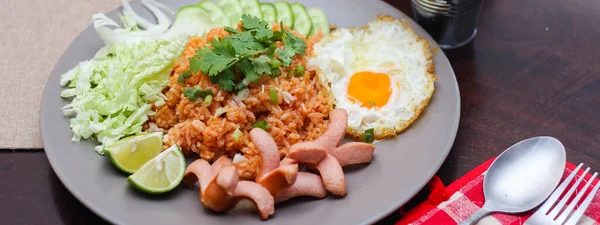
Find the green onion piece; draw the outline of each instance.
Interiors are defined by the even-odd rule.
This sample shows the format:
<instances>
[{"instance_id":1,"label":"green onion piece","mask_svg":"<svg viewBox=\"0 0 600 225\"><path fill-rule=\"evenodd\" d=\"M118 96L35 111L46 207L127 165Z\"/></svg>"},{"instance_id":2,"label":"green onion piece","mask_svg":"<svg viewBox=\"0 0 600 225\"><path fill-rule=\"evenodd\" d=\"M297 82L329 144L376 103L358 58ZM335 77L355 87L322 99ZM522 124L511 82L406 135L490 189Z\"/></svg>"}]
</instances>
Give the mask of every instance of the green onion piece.
<instances>
[{"instance_id":1,"label":"green onion piece","mask_svg":"<svg viewBox=\"0 0 600 225\"><path fill-rule=\"evenodd\" d=\"M365 131L363 135L363 142L368 143L372 143L374 138L374 128L372 128L365 130Z\"/></svg>"},{"instance_id":2,"label":"green onion piece","mask_svg":"<svg viewBox=\"0 0 600 225\"><path fill-rule=\"evenodd\" d=\"M272 75L270 76L274 77L278 77L282 75L282 71L278 68L273 68L272 71Z\"/></svg>"},{"instance_id":3,"label":"green onion piece","mask_svg":"<svg viewBox=\"0 0 600 225\"><path fill-rule=\"evenodd\" d=\"M277 90L273 88L270 88L269 93L270 91L270 100L272 104L278 104L278 101Z\"/></svg>"},{"instance_id":4,"label":"green onion piece","mask_svg":"<svg viewBox=\"0 0 600 225\"><path fill-rule=\"evenodd\" d=\"M302 77L305 73L305 69L302 65L298 65L296 68L295 72L295 76L298 77Z\"/></svg>"},{"instance_id":5,"label":"green onion piece","mask_svg":"<svg viewBox=\"0 0 600 225\"><path fill-rule=\"evenodd\" d=\"M209 95L213 95L211 88L203 89L196 87L184 87L183 89L183 93L184 97L185 97L192 101L202 97L203 98Z\"/></svg>"},{"instance_id":6,"label":"green onion piece","mask_svg":"<svg viewBox=\"0 0 600 225\"><path fill-rule=\"evenodd\" d=\"M232 137L237 143L239 141L242 134L241 130L238 128L233 132Z\"/></svg>"},{"instance_id":7,"label":"green onion piece","mask_svg":"<svg viewBox=\"0 0 600 225\"><path fill-rule=\"evenodd\" d=\"M226 27L225 25L224 30L231 34L236 34L240 33L240 31L234 28L227 26Z\"/></svg>"},{"instance_id":8,"label":"green onion piece","mask_svg":"<svg viewBox=\"0 0 600 225\"><path fill-rule=\"evenodd\" d=\"M178 78L177 82L180 84L185 84L185 81L191 77L193 75L188 71L184 71L186 72L181 73Z\"/></svg>"},{"instance_id":9,"label":"green onion piece","mask_svg":"<svg viewBox=\"0 0 600 225\"><path fill-rule=\"evenodd\" d=\"M270 126L269 125L265 120L260 120L262 121L259 121L253 124L253 127L258 128L265 130L265 131L269 129Z\"/></svg>"},{"instance_id":10,"label":"green onion piece","mask_svg":"<svg viewBox=\"0 0 600 225\"><path fill-rule=\"evenodd\" d=\"M370 106L374 106L376 104L374 102L370 101L369 104Z\"/></svg>"},{"instance_id":11,"label":"green onion piece","mask_svg":"<svg viewBox=\"0 0 600 225\"><path fill-rule=\"evenodd\" d=\"M212 95L209 95L205 97L203 104L204 107L209 107L211 105L213 97Z\"/></svg>"},{"instance_id":12,"label":"green onion piece","mask_svg":"<svg viewBox=\"0 0 600 225\"><path fill-rule=\"evenodd\" d=\"M271 68L277 68L281 66L282 64L280 60L274 59L273 61L272 59L270 66L271 64Z\"/></svg>"}]
</instances>

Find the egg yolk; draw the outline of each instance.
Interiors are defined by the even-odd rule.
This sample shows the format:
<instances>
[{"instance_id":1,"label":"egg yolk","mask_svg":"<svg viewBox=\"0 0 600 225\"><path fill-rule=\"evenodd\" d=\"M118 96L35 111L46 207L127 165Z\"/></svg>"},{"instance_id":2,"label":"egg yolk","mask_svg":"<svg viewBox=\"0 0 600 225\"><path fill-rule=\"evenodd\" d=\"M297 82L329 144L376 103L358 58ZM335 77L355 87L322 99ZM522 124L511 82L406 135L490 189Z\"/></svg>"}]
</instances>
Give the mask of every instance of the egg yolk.
<instances>
[{"instance_id":1,"label":"egg yolk","mask_svg":"<svg viewBox=\"0 0 600 225\"><path fill-rule=\"evenodd\" d=\"M376 107L380 107L386 105L389 99L391 94L390 83L390 77L386 74L366 71L364 72L359 72L354 74L350 79L347 92L350 101L356 103L357 101L361 103L361 106L369 108Z\"/></svg>"}]
</instances>

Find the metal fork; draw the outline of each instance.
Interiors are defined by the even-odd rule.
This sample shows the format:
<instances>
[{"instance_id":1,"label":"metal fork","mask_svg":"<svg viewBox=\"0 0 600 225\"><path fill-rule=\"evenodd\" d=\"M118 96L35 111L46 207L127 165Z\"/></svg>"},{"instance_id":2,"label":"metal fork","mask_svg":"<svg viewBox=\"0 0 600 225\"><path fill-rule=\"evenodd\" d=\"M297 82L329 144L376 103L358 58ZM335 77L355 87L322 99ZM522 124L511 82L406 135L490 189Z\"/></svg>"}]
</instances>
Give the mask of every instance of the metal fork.
<instances>
[{"instance_id":1,"label":"metal fork","mask_svg":"<svg viewBox=\"0 0 600 225\"><path fill-rule=\"evenodd\" d=\"M558 187L547 200L523 225L575 225L582 216L594 197L600 186L600 184L595 185L592 190L575 211L571 213L579 201L585 194L587 190L598 174L597 172L589 179L583 188L575 197L570 204L565 207L565 205L575 191L590 169L589 166L584 172L575 182L571 188L566 193L560 201L556 203L583 165L581 162L577 167Z\"/></svg>"}]
</instances>

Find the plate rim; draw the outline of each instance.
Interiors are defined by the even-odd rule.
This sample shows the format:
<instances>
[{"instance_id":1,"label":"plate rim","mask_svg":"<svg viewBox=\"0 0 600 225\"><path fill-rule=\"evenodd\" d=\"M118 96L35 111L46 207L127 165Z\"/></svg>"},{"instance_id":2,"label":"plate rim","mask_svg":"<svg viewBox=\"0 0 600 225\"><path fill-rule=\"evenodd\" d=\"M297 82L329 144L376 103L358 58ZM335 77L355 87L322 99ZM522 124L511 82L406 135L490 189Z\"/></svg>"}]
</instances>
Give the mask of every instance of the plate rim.
<instances>
[{"instance_id":1,"label":"plate rim","mask_svg":"<svg viewBox=\"0 0 600 225\"><path fill-rule=\"evenodd\" d=\"M370 216L370 219L366 220L366 224L374 224L392 213L405 204L416 195L439 170L451 151L457 136L461 115L461 101L460 90L455 73L445 53L440 49L432 53L432 58L437 54L441 54L442 58L441 62L434 63L435 68L441 63L446 64L453 79L453 88L457 90L455 95L457 112L452 120L452 125L448 131L451 138L447 139L443 149L432 166L436 170L431 170L424 175L419 183L417 188L408 192L410 197L404 201L398 195L390 196L394 198L394 203L389 206L384 210L380 210L377 214ZM119 222L109 216L109 213L94 204L80 192L76 189L70 181L64 177L62 170L58 167L54 157L46 151L47 147L47 135L43 132L45 125L48 121L44 117L46 106L49 101L44 101L48 95L49 87L53 83L51 79L56 70L59 63L64 57L70 45L94 24L90 23L77 36L73 38L62 53L60 57L55 63L54 67L50 73L43 90L41 105L39 113L40 114L39 127L44 152L55 174L70 193L88 209L104 220L111 223ZM416 26L423 30L425 30L419 25L408 15L399 9L382 0L376 0L380 2L404 15L412 27ZM419 37L429 40L428 41L432 50L440 47L427 32ZM110 13L123 7L120 5L104 13Z\"/></svg>"}]
</instances>

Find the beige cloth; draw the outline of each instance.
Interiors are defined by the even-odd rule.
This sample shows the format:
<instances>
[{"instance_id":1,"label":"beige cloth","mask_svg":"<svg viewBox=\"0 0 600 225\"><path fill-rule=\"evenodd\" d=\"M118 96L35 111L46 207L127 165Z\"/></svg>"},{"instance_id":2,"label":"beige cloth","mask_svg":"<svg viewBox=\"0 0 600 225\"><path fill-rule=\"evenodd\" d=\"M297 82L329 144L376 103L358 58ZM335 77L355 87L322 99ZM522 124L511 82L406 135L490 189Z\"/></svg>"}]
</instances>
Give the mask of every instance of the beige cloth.
<instances>
[{"instance_id":1,"label":"beige cloth","mask_svg":"<svg viewBox=\"0 0 600 225\"><path fill-rule=\"evenodd\" d=\"M42 144L39 126L39 117L41 98L47 79L55 64L72 40L92 22L91 16L95 13L102 12L108 12L121 5L119 0L53 0L49 1L27 0L4 0L3 5L0 9L0 67L3 76L0 82L0 149L42 149Z\"/></svg>"}]
</instances>

